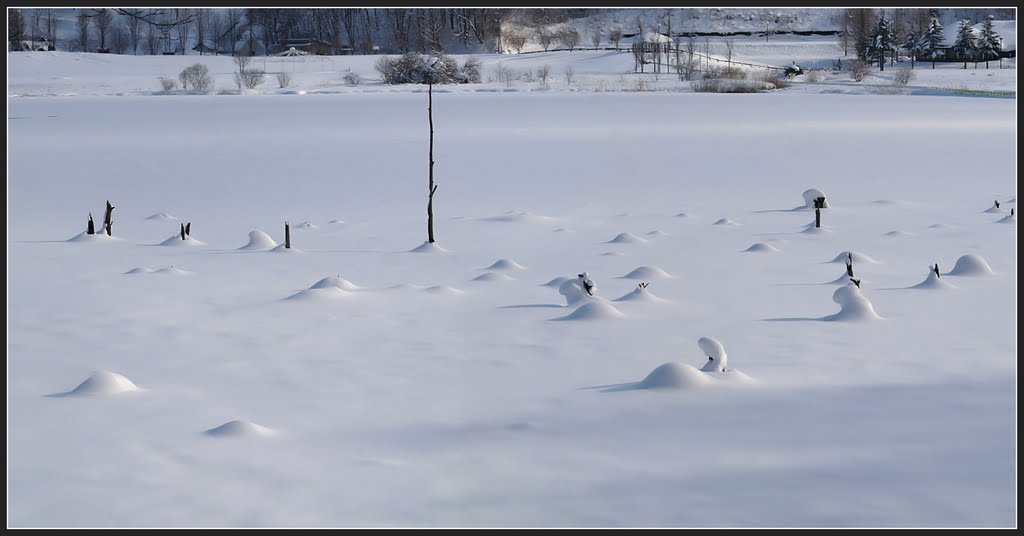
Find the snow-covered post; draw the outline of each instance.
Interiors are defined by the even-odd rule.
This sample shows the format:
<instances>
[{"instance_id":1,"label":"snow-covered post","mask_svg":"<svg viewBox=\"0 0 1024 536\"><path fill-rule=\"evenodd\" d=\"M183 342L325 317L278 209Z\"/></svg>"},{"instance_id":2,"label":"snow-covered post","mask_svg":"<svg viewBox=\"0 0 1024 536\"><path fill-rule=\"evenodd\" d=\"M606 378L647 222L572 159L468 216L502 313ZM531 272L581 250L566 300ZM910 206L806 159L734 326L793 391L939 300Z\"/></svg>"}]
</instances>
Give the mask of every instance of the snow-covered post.
<instances>
[{"instance_id":1,"label":"snow-covered post","mask_svg":"<svg viewBox=\"0 0 1024 536\"><path fill-rule=\"evenodd\" d=\"M112 211L115 207L110 204L109 199L106 203L106 206L104 222L104 227L105 231L108 236L112 236Z\"/></svg>"},{"instance_id":2,"label":"snow-covered post","mask_svg":"<svg viewBox=\"0 0 1024 536\"><path fill-rule=\"evenodd\" d=\"M89 214L89 218L87 228L87 232L85 232L89 235L94 235L95 233L93 217L92 216L90 212Z\"/></svg>"},{"instance_id":3,"label":"snow-covered post","mask_svg":"<svg viewBox=\"0 0 1024 536\"><path fill-rule=\"evenodd\" d=\"M287 221L285 223L285 246L286 250L291 248L290 235L290 227Z\"/></svg>"}]
</instances>

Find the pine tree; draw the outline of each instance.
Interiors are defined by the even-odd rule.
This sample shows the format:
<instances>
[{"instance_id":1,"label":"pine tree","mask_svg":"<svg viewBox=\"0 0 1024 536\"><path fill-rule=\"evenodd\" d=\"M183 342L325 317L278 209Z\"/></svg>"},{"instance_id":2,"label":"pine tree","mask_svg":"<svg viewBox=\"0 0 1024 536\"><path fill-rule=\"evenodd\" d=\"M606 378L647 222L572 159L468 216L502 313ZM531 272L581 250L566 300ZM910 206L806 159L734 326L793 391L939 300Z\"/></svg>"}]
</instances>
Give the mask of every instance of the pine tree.
<instances>
[{"instance_id":1,"label":"pine tree","mask_svg":"<svg viewBox=\"0 0 1024 536\"><path fill-rule=\"evenodd\" d=\"M1000 36L994 31L993 24L993 16L989 15L986 19L981 30L981 34L978 40L978 49L980 57L984 58L986 69L988 69L988 62L992 59L1001 58L1002 49Z\"/></svg>"},{"instance_id":2,"label":"pine tree","mask_svg":"<svg viewBox=\"0 0 1024 536\"><path fill-rule=\"evenodd\" d=\"M933 14L928 27L923 37L923 53L926 57L930 57L932 61L932 68L935 69L935 58L938 50L943 46L945 39L942 25L939 22L937 17Z\"/></svg>"},{"instance_id":3,"label":"pine tree","mask_svg":"<svg viewBox=\"0 0 1024 536\"><path fill-rule=\"evenodd\" d=\"M955 56L964 60L964 69L966 69L968 60L976 58L978 50L977 41L969 19L964 18L959 24L957 37L952 49Z\"/></svg>"},{"instance_id":4,"label":"pine tree","mask_svg":"<svg viewBox=\"0 0 1024 536\"><path fill-rule=\"evenodd\" d=\"M879 18L872 36L869 52L869 57L877 58L880 70L884 72L885 55L896 47L891 23L883 13Z\"/></svg>"},{"instance_id":5,"label":"pine tree","mask_svg":"<svg viewBox=\"0 0 1024 536\"><path fill-rule=\"evenodd\" d=\"M921 53L923 46L923 39L917 35L913 28L908 30L903 46L911 60L911 67L913 70L916 57Z\"/></svg>"}]
</instances>

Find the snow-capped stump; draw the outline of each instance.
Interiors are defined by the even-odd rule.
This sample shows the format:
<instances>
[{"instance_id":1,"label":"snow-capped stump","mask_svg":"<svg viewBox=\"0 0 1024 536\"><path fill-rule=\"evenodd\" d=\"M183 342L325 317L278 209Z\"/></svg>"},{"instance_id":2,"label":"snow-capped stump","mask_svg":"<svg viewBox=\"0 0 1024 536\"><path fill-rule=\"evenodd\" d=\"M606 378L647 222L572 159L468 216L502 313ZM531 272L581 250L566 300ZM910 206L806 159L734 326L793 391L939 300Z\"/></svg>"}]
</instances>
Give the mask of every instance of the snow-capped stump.
<instances>
[{"instance_id":1,"label":"snow-capped stump","mask_svg":"<svg viewBox=\"0 0 1024 536\"><path fill-rule=\"evenodd\" d=\"M849 260L856 264L864 263L867 264L880 264L880 262L869 256L860 252L854 251L843 251L838 254L829 262L834 263L845 263Z\"/></svg>"},{"instance_id":2,"label":"snow-capped stump","mask_svg":"<svg viewBox=\"0 0 1024 536\"><path fill-rule=\"evenodd\" d=\"M996 221L996 223L1015 223L1016 219L1015 214L1015 209L1011 208L1009 214L1003 217Z\"/></svg>"},{"instance_id":3,"label":"snow-capped stump","mask_svg":"<svg viewBox=\"0 0 1024 536\"><path fill-rule=\"evenodd\" d=\"M720 218L713 223L713 225L724 226L736 226L740 224L728 218Z\"/></svg>"},{"instance_id":4,"label":"snow-capped stump","mask_svg":"<svg viewBox=\"0 0 1024 536\"><path fill-rule=\"evenodd\" d=\"M1005 209L1001 207L1000 201L994 200L994 205L983 211L983 213L1005 213Z\"/></svg>"},{"instance_id":5,"label":"snow-capped stump","mask_svg":"<svg viewBox=\"0 0 1024 536\"><path fill-rule=\"evenodd\" d=\"M623 313L611 305L602 301L588 301L566 316L553 319L551 320L566 321L593 321L609 319L616 319L626 317Z\"/></svg>"},{"instance_id":6,"label":"snow-capped stump","mask_svg":"<svg viewBox=\"0 0 1024 536\"><path fill-rule=\"evenodd\" d=\"M708 360L703 366L701 370L705 372L725 372L727 369L727 354L720 342L713 338L709 337L701 337L698 341L698 345L708 358Z\"/></svg>"},{"instance_id":7,"label":"snow-capped stump","mask_svg":"<svg viewBox=\"0 0 1024 536\"><path fill-rule=\"evenodd\" d=\"M596 293L596 285L587 272L583 272L582 274L578 274L575 279L569 279L563 282L559 287L559 293L566 297L567 306L573 305L585 300L593 297Z\"/></svg>"},{"instance_id":8,"label":"snow-capped stump","mask_svg":"<svg viewBox=\"0 0 1024 536\"><path fill-rule=\"evenodd\" d=\"M547 287L560 287L563 283L567 281L572 281L576 279L566 276L558 276L541 285Z\"/></svg>"},{"instance_id":9,"label":"snow-capped stump","mask_svg":"<svg viewBox=\"0 0 1024 536\"><path fill-rule=\"evenodd\" d=\"M233 420L218 426L204 431L204 434L218 438L251 438L268 437L274 434L273 430L264 426L249 421L239 420Z\"/></svg>"},{"instance_id":10,"label":"snow-capped stump","mask_svg":"<svg viewBox=\"0 0 1024 536\"><path fill-rule=\"evenodd\" d=\"M852 282L845 286L841 287L834 292L832 300L841 306L839 312L822 318L822 320L829 321L859 321L876 320L881 318L875 311L871 303L862 293L859 285Z\"/></svg>"},{"instance_id":11,"label":"snow-capped stump","mask_svg":"<svg viewBox=\"0 0 1024 536\"><path fill-rule=\"evenodd\" d=\"M138 391L139 389L131 380L120 374L107 371L97 371L71 391L57 394L56 396L102 396L115 395L129 392Z\"/></svg>"},{"instance_id":12,"label":"snow-capped stump","mask_svg":"<svg viewBox=\"0 0 1024 536\"><path fill-rule=\"evenodd\" d=\"M163 212L159 212L151 215L145 218L146 220L155 221L168 221L177 220L178 218L172 215Z\"/></svg>"},{"instance_id":13,"label":"snow-capped stump","mask_svg":"<svg viewBox=\"0 0 1024 536\"><path fill-rule=\"evenodd\" d=\"M672 278L671 275L662 269L656 266L640 266L619 278L630 279L651 280Z\"/></svg>"},{"instance_id":14,"label":"snow-capped stump","mask_svg":"<svg viewBox=\"0 0 1024 536\"><path fill-rule=\"evenodd\" d=\"M248 237L248 243L238 248L238 250L267 250L276 247L278 244L266 233L261 230L256 229L249 232Z\"/></svg>"},{"instance_id":15,"label":"snow-capped stump","mask_svg":"<svg viewBox=\"0 0 1024 536\"><path fill-rule=\"evenodd\" d=\"M779 249L769 244L761 242L758 242L741 251L744 252L765 252L770 253L779 252Z\"/></svg>"},{"instance_id":16,"label":"snow-capped stump","mask_svg":"<svg viewBox=\"0 0 1024 536\"><path fill-rule=\"evenodd\" d=\"M628 232L622 232L617 235L606 243L621 244L640 244L645 243L649 240Z\"/></svg>"},{"instance_id":17,"label":"snow-capped stump","mask_svg":"<svg viewBox=\"0 0 1024 536\"><path fill-rule=\"evenodd\" d=\"M844 273L834 280L829 283L833 284L845 284L851 281L855 277L853 265L853 256L850 254L848 254L845 264L845 269Z\"/></svg>"},{"instance_id":18,"label":"snow-capped stump","mask_svg":"<svg viewBox=\"0 0 1024 536\"><path fill-rule=\"evenodd\" d=\"M510 259L500 259L483 270L524 270L527 268L523 266L515 261Z\"/></svg>"},{"instance_id":19,"label":"snow-capped stump","mask_svg":"<svg viewBox=\"0 0 1024 536\"><path fill-rule=\"evenodd\" d=\"M649 283L645 282L642 282L630 292L614 300L616 302L636 302L657 303L667 301L654 295L648 289Z\"/></svg>"},{"instance_id":20,"label":"snow-capped stump","mask_svg":"<svg viewBox=\"0 0 1024 536\"><path fill-rule=\"evenodd\" d=\"M827 199L827 197L823 191L817 188L810 188L801 193L804 200L804 208L813 209L816 207L816 200L821 198L820 207L818 208L830 208Z\"/></svg>"},{"instance_id":21,"label":"snow-capped stump","mask_svg":"<svg viewBox=\"0 0 1024 536\"><path fill-rule=\"evenodd\" d=\"M929 266L928 274L925 279L925 280L909 288L922 289L952 289L956 287L945 280L941 278L937 264Z\"/></svg>"},{"instance_id":22,"label":"snow-capped stump","mask_svg":"<svg viewBox=\"0 0 1024 536\"><path fill-rule=\"evenodd\" d=\"M447 253L447 250L438 245L436 242L430 242L429 240L414 248L408 252L415 253Z\"/></svg>"},{"instance_id":23,"label":"snow-capped stump","mask_svg":"<svg viewBox=\"0 0 1024 536\"><path fill-rule=\"evenodd\" d=\"M492 282L511 281L515 279L505 274L494 272L487 272L472 279L472 281L479 282Z\"/></svg>"},{"instance_id":24,"label":"snow-capped stump","mask_svg":"<svg viewBox=\"0 0 1024 536\"><path fill-rule=\"evenodd\" d=\"M124 272L124 276L125 275L145 274L154 272L154 270L150 268L146 267L136 267Z\"/></svg>"},{"instance_id":25,"label":"snow-capped stump","mask_svg":"<svg viewBox=\"0 0 1024 536\"><path fill-rule=\"evenodd\" d=\"M952 269L946 275L965 276L985 276L994 275L993 271L985 260L981 256L974 254L967 254L959 257Z\"/></svg>"}]
</instances>

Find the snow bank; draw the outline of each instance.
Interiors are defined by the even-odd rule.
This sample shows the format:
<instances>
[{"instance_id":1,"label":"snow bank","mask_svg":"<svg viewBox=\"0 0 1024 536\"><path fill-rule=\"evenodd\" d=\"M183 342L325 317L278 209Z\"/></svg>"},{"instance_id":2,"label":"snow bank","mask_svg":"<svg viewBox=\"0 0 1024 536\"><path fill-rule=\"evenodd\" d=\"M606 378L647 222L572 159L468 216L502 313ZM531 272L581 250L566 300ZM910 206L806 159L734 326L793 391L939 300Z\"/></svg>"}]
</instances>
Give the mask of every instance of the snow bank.
<instances>
[{"instance_id":1,"label":"snow bank","mask_svg":"<svg viewBox=\"0 0 1024 536\"><path fill-rule=\"evenodd\" d=\"M249 232L248 236L249 240L248 243L238 248L240 250L265 250L273 248L279 245L266 233L257 229Z\"/></svg>"}]
</instances>

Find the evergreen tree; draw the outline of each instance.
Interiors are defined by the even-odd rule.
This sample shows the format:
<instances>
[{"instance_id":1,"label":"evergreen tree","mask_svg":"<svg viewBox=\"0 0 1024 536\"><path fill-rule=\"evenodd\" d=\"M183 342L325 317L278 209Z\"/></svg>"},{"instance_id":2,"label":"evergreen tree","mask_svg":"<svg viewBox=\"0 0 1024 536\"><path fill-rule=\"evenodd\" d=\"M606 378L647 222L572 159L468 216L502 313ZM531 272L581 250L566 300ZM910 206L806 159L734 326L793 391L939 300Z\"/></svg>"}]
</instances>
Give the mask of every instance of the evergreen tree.
<instances>
[{"instance_id":1,"label":"evergreen tree","mask_svg":"<svg viewBox=\"0 0 1024 536\"><path fill-rule=\"evenodd\" d=\"M908 30L903 46L911 60L911 68L913 69L916 58L921 52L923 48L923 39L917 35L913 28Z\"/></svg>"},{"instance_id":2,"label":"evergreen tree","mask_svg":"<svg viewBox=\"0 0 1024 536\"><path fill-rule=\"evenodd\" d=\"M959 24L957 37L952 49L955 56L964 60L964 69L967 69L967 61L977 57L978 47L975 35L969 19L961 19Z\"/></svg>"},{"instance_id":3,"label":"evergreen tree","mask_svg":"<svg viewBox=\"0 0 1024 536\"><path fill-rule=\"evenodd\" d=\"M872 35L871 44L869 48L869 57L877 59L881 71L884 71L885 55L895 49L896 45L891 24L883 12L879 18L874 31Z\"/></svg>"},{"instance_id":4,"label":"evergreen tree","mask_svg":"<svg viewBox=\"0 0 1024 536\"><path fill-rule=\"evenodd\" d=\"M993 16L989 15L986 19L981 30L981 34L978 40L978 49L980 57L984 59L987 69L989 60L999 58L1001 61L1001 53L1002 49L1000 36L994 31L993 24Z\"/></svg>"},{"instance_id":5,"label":"evergreen tree","mask_svg":"<svg viewBox=\"0 0 1024 536\"><path fill-rule=\"evenodd\" d=\"M939 22L937 17L933 14L928 27L923 37L923 48L922 53L927 57L932 58L932 68L935 69L935 59L937 52L943 45L945 39L942 26Z\"/></svg>"}]
</instances>

